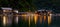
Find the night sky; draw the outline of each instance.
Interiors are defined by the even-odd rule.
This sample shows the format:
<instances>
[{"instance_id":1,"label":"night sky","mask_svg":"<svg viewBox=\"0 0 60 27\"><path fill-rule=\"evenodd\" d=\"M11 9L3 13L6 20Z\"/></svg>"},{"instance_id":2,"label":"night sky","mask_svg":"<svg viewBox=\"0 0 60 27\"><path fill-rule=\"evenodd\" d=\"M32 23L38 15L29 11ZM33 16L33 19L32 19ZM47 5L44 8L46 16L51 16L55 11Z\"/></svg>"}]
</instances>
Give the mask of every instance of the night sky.
<instances>
[{"instance_id":1,"label":"night sky","mask_svg":"<svg viewBox=\"0 0 60 27\"><path fill-rule=\"evenodd\" d=\"M0 7L12 7L14 9L19 9L23 8L24 5L24 8L29 8L29 6L32 7L34 4L34 7L36 7L38 9L50 9L57 13L59 13L60 11L60 0L0 0ZM32 3L33 5L31 5ZM25 2L26 2L26 3L25 4ZM27 5L27 3L28 3L28 4Z\"/></svg>"}]
</instances>

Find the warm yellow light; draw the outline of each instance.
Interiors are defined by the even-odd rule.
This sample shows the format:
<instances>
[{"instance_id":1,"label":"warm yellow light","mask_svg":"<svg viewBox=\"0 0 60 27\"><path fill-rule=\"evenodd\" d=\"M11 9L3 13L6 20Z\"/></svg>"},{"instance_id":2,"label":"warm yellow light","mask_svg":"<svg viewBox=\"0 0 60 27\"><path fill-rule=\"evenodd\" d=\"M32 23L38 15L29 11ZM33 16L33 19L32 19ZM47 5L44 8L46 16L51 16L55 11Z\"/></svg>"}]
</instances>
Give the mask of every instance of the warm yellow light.
<instances>
[{"instance_id":1,"label":"warm yellow light","mask_svg":"<svg viewBox=\"0 0 60 27\"><path fill-rule=\"evenodd\" d=\"M48 25L52 24L51 23L51 16L52 16L51 12L48 12Z\"/></svg>"},{"instance_id":2,"label":"warm yellow light","mask_svg":"<svg viewBox=\"0 0 60 27\"><path fill-rule=\"evenodd\" d=\"M28 15L24 14L22 16L23 18L22 19L26 21L26 16Z\"/></svg>"},{"instance_id":3,"label":"warm yellow light","mask_svg":"<svg viewBox=\"0 0 60 27\"><path fill-rule=\"evenodd\" d=\"M29 22L28 20L29 24L29 27L30 27L30 15L29 18Z\"/></svg>"},{"instance_id":4,"label":"warm yellow light","mask_svg":"<svg viewBox=\"0 0 60 27\"><path fill-rule=\"evenodd\" d=\"M3 15L3 25L6 25L7 21L5 20L7 20L5 15L4 17Z\"/></svg>"},{"instance_id":5,"label":"warm yellow light","mask_svg":"<svg viewBox=\"0 0 60 27\"><path fill-rule=\"evenodd\" d=\"M42 22L42 16L40 14L40 25Z\"/></svg>"},{"instance_id":6,"label":"warm yellow light","mask_svg":"<svg viewBox=\"0 0 60 27\"><path fill-rule=\"evenodd\" d=\"M44 23L46 20L46 15L44 15Z\"/></svg>"},{"instance_id":7,"label":"warm yellow light","mask_svg":"<svg viewBox=\"0 0 60 27\"><path fill-rule=\"evenodd\" d=\"M26 16L26 14L21 15L24 16Z\"/></svg>"},{"instance_id":8,"label":"warm yellow light","mask_svg":"<svg viewBox=\"0 0 60 27\"><path fill-rule=\"evenodd\" d=\"M34 14L34 18L35 24L37 23L38 15L39 14Z\"/></svg>"},{"instance_id":9,"label":"warm yellow light","mask_svg":"<svg viewBox=\"0 0 60 27\"><path fill-rule=\"evenodd\" d=\"M31 21L33 21L33 14L31 14Z\"/></svg>"},{"instance_id":10,"label":"warm yellow light","mask_svg":"<svg viewBox=\"0 0 60 27\"><path fill-rule=\"evenodd\" d=\"M48 17L48 22L49 26L51 22L51 17L49 15Z\"/></svg>"}]
</instances>

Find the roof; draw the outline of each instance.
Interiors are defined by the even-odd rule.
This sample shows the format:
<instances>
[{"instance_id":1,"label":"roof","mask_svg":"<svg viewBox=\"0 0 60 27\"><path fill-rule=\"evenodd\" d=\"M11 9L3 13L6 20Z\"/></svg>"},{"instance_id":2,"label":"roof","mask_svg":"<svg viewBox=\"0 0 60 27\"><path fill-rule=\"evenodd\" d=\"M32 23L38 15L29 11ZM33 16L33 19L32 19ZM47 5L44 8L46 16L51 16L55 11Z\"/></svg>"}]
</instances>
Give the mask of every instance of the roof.
<instances>
[{"instance_id":1,"label":"roof","mask_svg":"<svg viewBox=\"0 0 60 27\"><path fill-rule=\"evenodd\" d=\"M12 8L2 7L0 7L4 10L12 10Z\"/></svg>"},{"instance_id":2,"label":"roof","mask_svg":"<svg viewBox=\"0 0 60 27\"><path fill-rule=\"evenodd\" d=\"M41 9L43 10L37 10L40 11L53 11L51 10L47 10Z\"/></svg>"}]
</instances>

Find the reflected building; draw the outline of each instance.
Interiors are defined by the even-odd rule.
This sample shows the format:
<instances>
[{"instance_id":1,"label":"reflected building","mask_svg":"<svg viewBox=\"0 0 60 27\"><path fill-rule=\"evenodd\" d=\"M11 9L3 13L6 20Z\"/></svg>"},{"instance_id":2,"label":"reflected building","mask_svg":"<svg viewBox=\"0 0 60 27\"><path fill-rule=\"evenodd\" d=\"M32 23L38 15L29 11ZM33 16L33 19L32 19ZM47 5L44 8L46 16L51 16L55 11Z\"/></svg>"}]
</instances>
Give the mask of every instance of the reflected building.
<instances>
[{"instance_id":1,"label":"reflected building","mask_svg":"<svg viewBox=\"0 0 60 27\"><path fill-rule=\"evenodd\" d=\"M18 18L19 20L18 15L18 10L13 10L13 18L12 23L12 27L18 27Z\"/></svg>"},{"instance_id":2,"label":"reflected building","mask_svg":"<svg viewBox=\"0 0 60 27\"><path fill-rule=\"evenodd\" d=\"M10 26L15 27L16 27L16 26L18 23L18 10L12 10L12 8L10 8L2 7L3 15L2 13L3 17L2 15L3 22L3 26L12 27Z\"/></svg>"},{"instance_id":3,"label":"reflected building","mask_svg":"<svg viewBox=\"0 0 60 27\"><path fill-rule=\"evenodd\" d=\"M38 9L37 14L39 14L39 20L41 20L37 22L40 22L40 27L48 27L48 26L51 22L51 16L52 10L39 10Z\"/></svg>"},{"instance_id":4,"label":"reflected building","mask_svg":"<svg viewBox=\"0 0 60 27\"><path fill-rule=\"evenodd\" d=\"M12 12L12 8L10 8L2 7L3 15L2 17L3 21L3 26L10 26L12 23L12 14L13 16Z\"/></svg>"},{"instance_id":5,"label":"reflected building","mask_svg":"<svg viewBox=\"0 0 60 27\"><path fill-rule=\"evenodd\" d=\"M18 10L12 10L12 8L10 8L2 7L2 14L0 22L3 24L4 27L18 27L18 25L21 27L25 27L23 26L29 27L30 25L30 27L34 26L41 27L48 27L49 24L50 26L51 22L51 17L52 11L50 10L38 10L34 13L30 12L18 12ZM3 22L1 22L1 21L2 21Z\"/></svg>"}]
</instances>

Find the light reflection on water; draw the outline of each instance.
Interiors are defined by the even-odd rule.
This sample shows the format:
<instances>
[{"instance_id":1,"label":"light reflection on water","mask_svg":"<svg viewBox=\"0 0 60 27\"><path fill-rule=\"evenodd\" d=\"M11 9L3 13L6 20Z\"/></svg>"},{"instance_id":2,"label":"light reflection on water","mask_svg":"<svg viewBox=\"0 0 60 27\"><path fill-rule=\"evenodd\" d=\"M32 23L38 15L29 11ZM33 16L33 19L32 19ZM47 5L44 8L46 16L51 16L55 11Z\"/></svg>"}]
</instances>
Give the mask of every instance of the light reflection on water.
<instances>
[{"instance_id":1,"label":"light reflection on water","mask_svg":"<svg viewBox=\"0 0 60 27\"><path fill-rule=\"evenodd\" d=\"M25 21L24 20L26 20L26 23L28 27L31 26L30 24L32 23L33 24L33 27L35 27L36 26L37 27L37 24L39 24L40 25L40 23L42 23L43 20L42 20L42 16L39 16L36 14L33 16L33 20L31 20L31 16L28 16L28 19L26 20L27 16L25 17L24 16L20 16L18 18L21 17L21 19L20 20L22 21L22 24L24 24L25 25ZM60 17L57 16L54 16L54 17L50 18L50 16L48 16L48 25L47 26L49 27L55 27L56 26L56 27L59 26L60 27L59 25L60 25L59 21ZM38 22L38 18L41 18L39 19L40 20L40 23L37 23ZM5 25L5 20L3 20ZM46 18L46 16L43 17ZM44 22L46 19L44 19ZM21 19L23 19L23 20L21 20ZM15 24L17 24L14 22ZM33 23L35 23L34 25ZM48 26L49 24L50 26ZM22 18L25 18L25 19ZM31 22L34 21L34 22ZM18 24L21 25L21 24ZM29 20L27 21L27 20ZM4 17L5 18L5 17ZM10 19L11 20L11 19ZM15 21L16 21L16 20ZM18 22L19 23L19 22ZM23 26L23 25L22 26ZM29 26L28 25L29 25Z\"/></svg>"}]
</instances>

